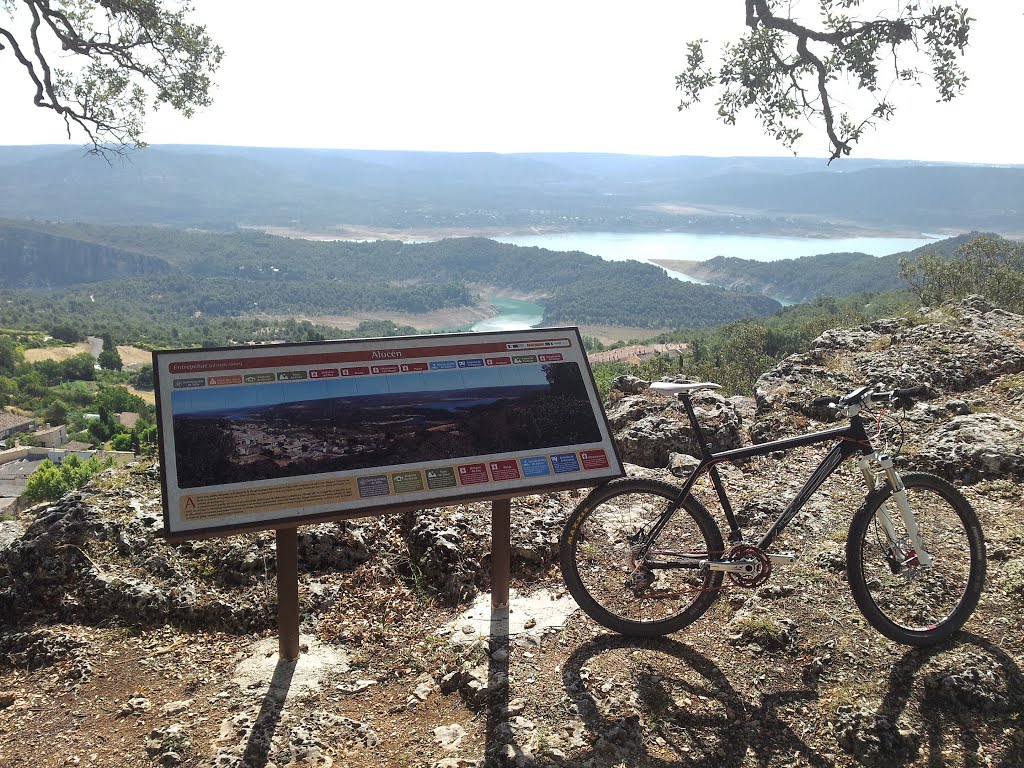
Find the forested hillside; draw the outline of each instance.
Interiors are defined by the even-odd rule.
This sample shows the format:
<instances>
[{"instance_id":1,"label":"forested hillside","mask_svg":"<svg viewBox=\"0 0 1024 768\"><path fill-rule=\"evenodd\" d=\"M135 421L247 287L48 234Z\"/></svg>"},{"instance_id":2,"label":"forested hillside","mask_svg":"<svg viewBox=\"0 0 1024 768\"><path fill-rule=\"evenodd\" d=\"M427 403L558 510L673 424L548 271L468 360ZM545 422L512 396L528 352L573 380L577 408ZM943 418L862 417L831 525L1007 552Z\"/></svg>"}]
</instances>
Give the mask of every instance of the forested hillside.
<instances>
[{"instance_id":1,"label":"forested hillside","mask_svg":"<svg viewBox=\"0 0 1024 768\"><path fill-rule=\"evenodd\" d=\"M868 291L888 291L905 289L906 285L900 276L900 261L904 256L914 260L919 254L933 254L949 258L965 243L982 233L973 232L934 242L908 252L878 257L863 253L829 253L770 262L719 256L705 261L657 260L665 267L678 270L716 285L742 291L757 292L795 302L802 302L825 296L842 296Z\"/></svg>"},{"instance_id":2,"label":"forested hillside","mask_svg":"<svg viewBox=\"0 0 1024 768\"><path fill-rule=\"evenodd\" d=\"M28 228L0 223L0 287L44 287L109 280L134 276L166 273L171 271L171 266L159 257L146 256L129 250Z\"/></svg>"},{"instance_id":3,"label":"forested hillside","mask_svg":"<svg viewBox=\"0 0 1024 768\"><path fill-rule=\"evenodd\" d=\"M74 322L130 342L134 333L151 339L157 326L247 315L344 314L369 311L421 312L473 304L479 292L494 288L537 296L547 304L545 323L596 323L659 328L702 327L775 311L780 305L772 299L673 280L653 264L606 262L595 256L504 244L481 238L462 238L415 244L392 241L360 242L320 242L277 237L253 231L218 234L153 227L113 227L25 223L0 228L20 234L0 240L0 289L31 285L55 285L52 275L59 271L66 287L44 294L7 292L0 308L0 325L46 327L45 323ZM97 253L114 275L135 274L128 278L91 282ZM160 274L140 275L140 265L161 265ZM38 251L36 241L68 247ZM23 233L37 231L35 239Z\"/></svg>"}]
</instances>

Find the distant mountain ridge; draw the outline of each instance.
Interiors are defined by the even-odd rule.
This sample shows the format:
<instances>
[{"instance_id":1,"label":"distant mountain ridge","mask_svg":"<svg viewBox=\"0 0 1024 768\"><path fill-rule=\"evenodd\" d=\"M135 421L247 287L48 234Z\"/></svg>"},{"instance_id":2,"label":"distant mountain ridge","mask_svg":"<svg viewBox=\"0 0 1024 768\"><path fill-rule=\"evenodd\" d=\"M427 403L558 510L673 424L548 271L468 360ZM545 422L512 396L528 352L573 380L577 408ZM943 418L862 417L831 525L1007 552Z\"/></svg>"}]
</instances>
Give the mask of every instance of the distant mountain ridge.
<instances>
[{"instance_id":1,"label":"distant mountain ridge","mask_svg":"<svg viewBox=\"0 0 1024 768\"><path fill-rule=\"evenodd\" d=\"M687 231L773 233L785 228L856 227L897 230L982 229L1008 234L1024 232L1024 168L847 159L830 167L821 158L673 157L559 153L506 154L294 149L169 145L146 148L111 163L62 146L0 147L0 208L7 217L108 224L154 224L224 230L243 225L328 229L346 224L403 229L419 227L506 228L522 231L537 227L598 231Z\"/></svg>"}]
</instances>

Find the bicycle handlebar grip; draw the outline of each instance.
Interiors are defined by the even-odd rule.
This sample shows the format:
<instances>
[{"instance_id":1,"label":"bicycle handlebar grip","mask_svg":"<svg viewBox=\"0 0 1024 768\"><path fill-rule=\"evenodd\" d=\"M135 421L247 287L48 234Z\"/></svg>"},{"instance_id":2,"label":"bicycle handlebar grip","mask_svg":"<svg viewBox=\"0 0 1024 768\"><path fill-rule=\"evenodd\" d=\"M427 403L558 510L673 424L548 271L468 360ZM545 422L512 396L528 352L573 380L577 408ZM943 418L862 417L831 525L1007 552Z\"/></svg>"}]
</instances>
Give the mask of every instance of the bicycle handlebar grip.
<instances>
[{"instance_id":1,"label":"bicycle handlebar grip","mask_svg":"<svg viewBox=\"0 0 1024 768\"><path fill-rule=\"evenodd\" d=\"M896 409L908 410L912 408L914 403L914 399L927 392L927 388L923 385L917 385L913 387L895 390L891 394Z\"/></svg>"},{"instance_id":2,"label":"bicycle handlebar grip","mask_svg":"<svg viewBox=\"0 0 1024 768\"><path fill-rule=\"evenodd\" d=\"M815 398L811 401L811 405L815 407L823 407L836 404L839 400L839 398L835 396L820 396Z\"/></svg>"},{"instance_id":3,"label":"bicycle handlebar grip","mask_svg":"<svg viewBox=\"0 0 1024 768\"><path fill-rule=\"evenodd\" d=\"M893 397L897 399L908 399L918 397L925 394L928 388L924 385L918 385L908 388L895 390L893 393Z\"/></svg>"}]
</instances>

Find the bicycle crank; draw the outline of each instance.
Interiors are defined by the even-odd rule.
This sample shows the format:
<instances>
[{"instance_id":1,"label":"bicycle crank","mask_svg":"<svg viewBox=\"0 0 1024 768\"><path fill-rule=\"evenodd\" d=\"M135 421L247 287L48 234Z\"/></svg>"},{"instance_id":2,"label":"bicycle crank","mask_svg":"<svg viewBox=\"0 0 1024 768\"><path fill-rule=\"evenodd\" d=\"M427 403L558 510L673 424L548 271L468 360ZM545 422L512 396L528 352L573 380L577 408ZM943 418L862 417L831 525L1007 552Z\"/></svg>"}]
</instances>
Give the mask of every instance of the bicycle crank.
<instances>
[{"instance_id":1,"label":"bicycle crank","mask_svg":"<svg viewBox=\"0 0 1024 768\"><path fill-rule=\"evenodd\" d=\"M725 572L733 582L739 586L750 588L766 583L772 572L775 563L782 564L792 562L796 556L791 553L780 553L770 554L755 546L747 544L738 544L728 554L727 559L702 563L708 570Z\"/></svg>"}]
</instances>

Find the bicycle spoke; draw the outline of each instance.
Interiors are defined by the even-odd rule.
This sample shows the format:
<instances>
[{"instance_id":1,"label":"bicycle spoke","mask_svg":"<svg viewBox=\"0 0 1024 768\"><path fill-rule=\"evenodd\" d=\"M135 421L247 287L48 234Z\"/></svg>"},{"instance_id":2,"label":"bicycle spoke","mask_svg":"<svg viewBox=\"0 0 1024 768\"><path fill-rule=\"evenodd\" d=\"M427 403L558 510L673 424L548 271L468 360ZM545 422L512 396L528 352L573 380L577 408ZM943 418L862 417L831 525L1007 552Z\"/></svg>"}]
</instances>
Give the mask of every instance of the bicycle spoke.
<instances>
[{"instance_id":1,"label":"bicycle spoke","mask_svg":"<svg viewBox=\"0 0 1024 768\"><path fill-rule=\"evenodd\" d=\"M920 531L920 542L932 559L930 567L921 564L893 502L888 498L861 512L862 517L852 525L849 549L852 587L859 606L872 625L891 638L904 643L922 645L937 641L957 630L970 614L977 602L984 576L984 545L977 519L964 498L940 478L918 473L905 476L908 500ZM884 525L887 512L890 525Z\"/></svg>"},{"instance_id":2,"label":"bicycle spoke","mask_svg":"<svg viewBox=\"0 0 1024 768\"><path fill-rule=\"evenodd\" d=\"M720 552L720 535L710 519L701 520L684 507L674 511L655 543L647 540L656 523L674 501L674 489L664 484L647 481L626 481L582 505L569 521L563 543L563 568L570 590L591 616L612 629L633 634L652 634L670 631L692 621L708 607L721 580L720 576L698 570L699 562L710 558L711 542ZM654 625L665 627L656 632Z\"/></svg>"}]
</instances>

